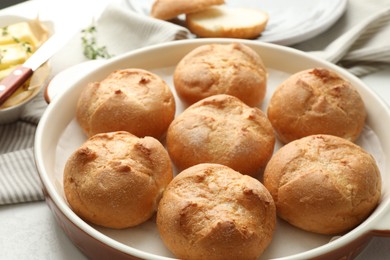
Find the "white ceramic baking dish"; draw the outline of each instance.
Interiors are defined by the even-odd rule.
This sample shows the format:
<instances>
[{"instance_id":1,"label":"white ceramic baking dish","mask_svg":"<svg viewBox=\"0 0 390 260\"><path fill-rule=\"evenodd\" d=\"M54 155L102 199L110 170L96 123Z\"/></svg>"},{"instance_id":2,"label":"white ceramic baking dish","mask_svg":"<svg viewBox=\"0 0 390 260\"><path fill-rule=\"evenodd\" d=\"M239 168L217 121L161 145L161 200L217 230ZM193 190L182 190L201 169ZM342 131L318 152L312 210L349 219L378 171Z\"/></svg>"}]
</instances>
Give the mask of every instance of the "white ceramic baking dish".
<instances>
[{"instance_id":1,"label":"white ceramic baking dish","mask_svg":"<svg viewBox=\"0 0 390 260\"><path fill-rule=\"evenodd\" d=\"M383 184L381 201L375 211L360 225L346 234L336 237L313 234L299 230L280 220L279 219L273 241L261 257L263 259L352 259L360 252L373 236L390 236L390 170L388 164L390 160L390 131L387 130L390 123L390 112L388 106L357 78L336 65L314 58L309 55L290 48L255 41L222 39L197 39L171 42L134 51L88 69L89 73L82 75L75 75L77 79L61 80L61 87L67 89L56 96L48 107L40 122L36 133L35 148L36 163L43 186L47 202L64 231L85 255L93 259L108 258L118 259L123 258L162 259L175 258L164 246L156 229L153 218L140 226L123 230L113 230L92 225L82 220L71 210L64 196L62 181L62 171L68 157L86 138L75 120L76 102L81 91L88 82L101 80L111 72L117 69L133 67L146 69L158 74L165 79L174 91L171 76L175 66L182 57L194 48L203 44L239 42L246 44L260 54L269 70L267 97L261 107L264 111L275 87L291 74L306 69L316 67L324 67L332 69L351 82L357 88L364 100L368 114L366 126L358 143L374 155L380 168ZM177 104L177 113L181 112L184 108L175 93Z\"/></svg>"}]
</instances>

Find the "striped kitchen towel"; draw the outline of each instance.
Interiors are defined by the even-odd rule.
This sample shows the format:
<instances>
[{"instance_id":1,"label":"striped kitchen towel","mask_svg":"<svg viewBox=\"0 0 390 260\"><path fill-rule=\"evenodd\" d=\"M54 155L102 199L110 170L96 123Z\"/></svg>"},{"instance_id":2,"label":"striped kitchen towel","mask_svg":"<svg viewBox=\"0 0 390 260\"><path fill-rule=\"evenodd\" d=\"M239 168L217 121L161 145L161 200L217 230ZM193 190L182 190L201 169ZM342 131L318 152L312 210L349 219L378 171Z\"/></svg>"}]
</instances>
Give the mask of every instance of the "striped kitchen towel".
<instances>
[{"instance_id":1,"label":"striped kitchen towel","mask_svg":"<svg viewBox=\"0 0 390 260\"><path fill-rule=\"evenodd\" d=\"M10 124L0 125L0 205L32 201L43 200L40 181L37 173L33 157L33 148L35 130L39 120L47 105L42 95L39 95L27 105L25 111L17 122Z\"/></svg>"}]
</instances>

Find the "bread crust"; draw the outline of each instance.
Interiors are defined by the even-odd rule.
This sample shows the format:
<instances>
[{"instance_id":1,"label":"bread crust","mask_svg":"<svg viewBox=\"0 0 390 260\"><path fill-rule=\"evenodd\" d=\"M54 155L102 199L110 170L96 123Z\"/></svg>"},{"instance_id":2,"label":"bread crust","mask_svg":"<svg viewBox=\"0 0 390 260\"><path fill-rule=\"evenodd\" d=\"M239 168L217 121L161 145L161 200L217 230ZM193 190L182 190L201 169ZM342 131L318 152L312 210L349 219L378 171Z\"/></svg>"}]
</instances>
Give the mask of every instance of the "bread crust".
<instances>
[{"instance_id":1,"label":"bread crust","mask_svg":"<svg viewBox=\"0 0 390 260\"><path fill-rule=\"evenodd\" d=\"M245 8L238 8L223 6L213 6L204 10L186 15L186 25L190 31L199 37L233 38L252 39L259 37L261 33L265 30L269 18L268 14L260 10Z\"/></svg>"},{"instance_id":2,"label":"bread crust","mask_svg":"<svg viewBox=\"0 0 390 260\"><path fill-rule=\"evenodd\" d=\"M163 191L173 177L172 169L169 157L166 151L159 141L151 137L139 138L127 132L115 132L98 134L90 138L71 155L67 161L64 171L64 190L66 198L72 209L78 216L91 223L102 226L119 229L135 226L147 220L154 214Z\"/></svg>"},{"instance_id":3,"label":"bread crust","mask_svg":"<svg viewBox=\"0 0 390 260\"><path fill-rule=\"evenodd\" d=\"M168 85L157 75L145 70L139 69L125 69L112 72L110 75L100 82L91 83L86 86L79 98L77 105L77 120L87 136L92 136L98 133L117 131L127 131L139 137L150 136L160 139L165 133L175 114L175 101L172 93Z\"/></svg>"},{"instance_id":4,"label":"bread crust","mask_svg":"<svg viewBox=\"0 0 390 260\"><path fill-rule=\"evenodd\" d=\"M175 88L181 100L188 104L192 104L202 99L213 95L222 94L226 94L234 96L238 98L248 105L253 106L259 105L265 97L267 84L267 70L260 56L256 52L246 45L239 43L233 43L231 44L206 44L196 48L186 55L178 64L174 72L173 79Z\"/></svg>"},{"instance_id":5,"label":"bread crust","mask_svg":"<svg viewBox=\"0 0 390 260\"><path fill-rule=\"evenodd\" d=\"M252 108L246 105L238 99L232 96L226 95L217 95L204 99L194 104L177 116L168 129L167 133L166 142L167 149L172 160L178 169L181 170L200 163L217 163L226 165L241 173L256 176L272 156L275 142L275 137L271 124L262 111L258 108Z\"/></svg>"},{"instance_id":6,"label":"bread crust","mask_svg":"<svg viewBox=\"0 0 390 260\"><path fill-rule=\"evenodd\" d=\"M368 217L378 204L381 194L381 179L379 170L373 157L360 147L349 141L339 137L328 135L312 135L289 143L276 152L267 165L264 174L264 184L270 192L276 204L278 216L295 226L305 230L322 234L337 234L345 232L357 226Z\"/></svg>"},{"instance_id":7,"label":"bread crust","mask_svg":"<svg viewBox=\"0 0 390 260\"><path fill-rule=\"evenodd\" d=\"M267 115L273 126L280 140L285 143L310 135L317 134L329 134L338 136L354 142L359 136L365 124L366 112L364 103L360 95L350 82L343 79L333 71L323 68L315 68L296 73L283 82L275 91L271 97L267 111Z\"/></svg>"},{"instance_id":8,"label":"bread crust","mask_svg":"<svg viewBox=\"0 0 390 260\"><path fill-rule=\"evenodd\" d=\"M259 181L249 176L243 175L225 166L216 164L200 164L187 169L176 176L168 186L159 205L157 216L157 226L161 237L166 246L178 257L182 259L257 259L271 242L276 220L275 205L269 193Z\"/></svg>"},{"instance_id":9,"label":"bread crust","mask_svg":"<svg viewBox=\"0 0 390 260\"><path fill-rule=\"evenodd\" d=\"M165 20L169 20L174 18L181 14L186 14L200 11L210 6L224 4L224 0L198 0L184 1L180 1L180 3L176 0L156 0L153 4L151 10L151 16L155 18Z\"/></svg>"}]
</instances>

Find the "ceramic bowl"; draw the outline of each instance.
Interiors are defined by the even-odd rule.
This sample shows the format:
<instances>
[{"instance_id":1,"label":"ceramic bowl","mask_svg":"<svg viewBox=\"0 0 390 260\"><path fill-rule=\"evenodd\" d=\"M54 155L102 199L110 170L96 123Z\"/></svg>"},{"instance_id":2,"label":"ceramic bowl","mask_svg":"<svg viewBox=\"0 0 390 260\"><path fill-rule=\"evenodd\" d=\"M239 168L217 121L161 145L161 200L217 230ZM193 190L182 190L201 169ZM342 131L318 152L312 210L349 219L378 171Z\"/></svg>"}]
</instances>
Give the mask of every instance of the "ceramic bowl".
<instances>
[{"instance_id":1,"label":"ceramic bowl","mask_svg":"<svg viewBox=\"0 0 390 260\"><path fill-rule=\"evenodd\" d=\"M41 89L46 83L50 73L50 67L48 63L45 63L33 73L28 83L23 86L26 90L15 98L10 103L7 99L5 103L0 106L0 124L4 124L11 123L17 120L22 114L27 104L39 94ZM24 17L5 15L0 15L0 27L2 27L20 22L24 22L30 20ZM44 25L47 26L49 33L52 33L51 23L45 22Z\"/></svg>"}]
</instances>

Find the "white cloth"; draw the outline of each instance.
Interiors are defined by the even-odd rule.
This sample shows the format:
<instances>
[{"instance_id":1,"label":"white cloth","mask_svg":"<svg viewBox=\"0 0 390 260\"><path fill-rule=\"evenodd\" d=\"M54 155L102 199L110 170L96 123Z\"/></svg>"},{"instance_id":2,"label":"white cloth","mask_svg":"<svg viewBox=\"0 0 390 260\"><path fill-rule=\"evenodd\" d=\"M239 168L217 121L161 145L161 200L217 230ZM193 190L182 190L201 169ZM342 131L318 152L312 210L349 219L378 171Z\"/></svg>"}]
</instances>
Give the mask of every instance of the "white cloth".
<instances>
[{"instance_id":1,"label":"white cloth","mask_svg":"<svg viewBox=\"0 0 390 260\"><path fill-rule=\"evenodd\" d=\"M355 0L350 0L347 7L347 10L343 17L338 21L337 25L326 32L312 39L300 44L293 46L299 49L310 52L314 55L346 68L352 73L358 76L362 76L377 70L383 66L390 64L390 0L377 0L373 1Z\"/></svg>"},{"instance_id":2,"label":"white cloth","mask_svg":"<svg viewBox=\"0 0 390 260\"><path fill-rule=\"evenodd\" d=\"M96 34L97 46L105 46L109 54L114 56L143 47L164 42L189 38L190 32L185 28L172 23L155 19L142 14L136 13L129 6L126 0L122 2L109 5L107 7L96 22L97 33ZM64 69L87 60L83 55L82 38L82 32L74 36L72 40L59 52L51 59L54 75Z\"/></svg>"}]
</instances>

